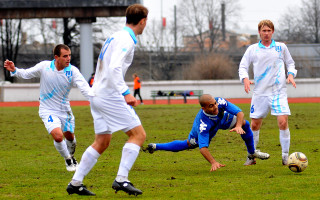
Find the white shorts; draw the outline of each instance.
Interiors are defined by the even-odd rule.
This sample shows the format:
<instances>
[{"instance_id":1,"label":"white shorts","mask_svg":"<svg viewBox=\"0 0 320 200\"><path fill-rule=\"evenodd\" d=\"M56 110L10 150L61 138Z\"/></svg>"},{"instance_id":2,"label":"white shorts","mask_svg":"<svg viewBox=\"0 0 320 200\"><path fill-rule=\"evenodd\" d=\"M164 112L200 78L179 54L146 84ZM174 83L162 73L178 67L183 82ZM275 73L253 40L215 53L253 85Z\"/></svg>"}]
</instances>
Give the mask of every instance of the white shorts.
<instances>
[{"instance_id":1,"label":"white shorts","mask_svg":"<svg viewBox=\"0 0 320 200\"><path fill-rule=\"evenodd\" d=\"M95 134L111 134L119 130L126 132L140 125L141 125L141 121L133 108L127 104L122 96L118 97L120 98L115 97L111 99L105 99L95 96L90 98L91 113L94 120L94 126Z\"/></svg>"},{"instance_id":2,"label":"white shorts","mask_svg":"<svg viewBox=\"0 0 320 200\"><path fill-rule=\"evenodd\" d=\"M250 118L260 119L258 118L265 118L268 114L271 108L271 115L279 116L280 115L291 115L286 94L277 94L279 95L269 96L255 96L254 94L251 101Z\"/></svg>"},{"instance_id":3,"label":"white shorts","mask_svg":"<svg viewBox=\"0 0 320 200\"><path fill-rule=\"evenodd\" d=\"M72 112L70 111L71 112L52 111L49 110L45 111L41 111L41 113L39 113L39 115L43 122L49 134L52 130L56 128L61 128L63 132L67 132L68 131L72 133L74 133L75 123L75 119Z\"/></svg>"}]
</instances>

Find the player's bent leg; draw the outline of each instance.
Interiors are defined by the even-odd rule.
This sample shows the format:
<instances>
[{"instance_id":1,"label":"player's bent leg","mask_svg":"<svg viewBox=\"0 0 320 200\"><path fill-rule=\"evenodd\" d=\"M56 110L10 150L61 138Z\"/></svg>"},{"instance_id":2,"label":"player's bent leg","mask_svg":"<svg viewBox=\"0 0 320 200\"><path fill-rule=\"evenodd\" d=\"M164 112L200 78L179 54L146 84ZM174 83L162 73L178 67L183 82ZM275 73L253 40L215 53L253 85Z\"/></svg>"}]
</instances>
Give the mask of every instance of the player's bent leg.
<instances>
[{"instance_id":1,"label":"player's bent leg","mask_svg":"<svg viewBox=\"0 0 320 200\"><path fill-rule=\"evenodd\" d=\"M67 145L67 148L71 156L72 162L73 163L75 167L77 167L78 163L74 156L74 155L76 148L77 143L76 142L76 138L74 134L68 131L63 133L65 137L65 141Z\"/></svg>"},{"instance_id":2,"label":"player's bent leg","mask_svg":"<svg viewBox=\"0 0 320 200\"><path fill-rule=\"evenodd\" d=\"M247 148L248 153L250 154L254 154L255 150L253 136L253 134L251 130L249 121L245 120L245 124L242 127L242 128L245 132L245 134L241 134L241 137L244 141Z\"/></svg>"},{"instance_id":3,"label":"player's bent leg","mask_svg":"<svg viewBox=\"0 0 320 200\"><path fill-rule=\"evenodd\" d=\"M51 134L54 139L54 145L56 149L65 160L65 163L67 171L75 171L76 169L76 167L73 162L72 157L69 152L65 140L63 140L63 134L61 128L56 128L52 130L50 134Z\"/></svg>"},{"instance_id":4,"label":"player's bent leg","mask_svg":"<svg viewBox=\"0 0 320 200\"><path fill-rule=\"evenodd\" d=\"M242 127L246 134L242 134L241 136L242 138L245 142L247 149L248 155L253 154L255 153L255 149L254 145L253 134L250 127L250 123L246 120L244 125ZM256 159L248 156L246 162L243 164L246 166L255 165L256 163Z\"/></svg>"}]
</instances>

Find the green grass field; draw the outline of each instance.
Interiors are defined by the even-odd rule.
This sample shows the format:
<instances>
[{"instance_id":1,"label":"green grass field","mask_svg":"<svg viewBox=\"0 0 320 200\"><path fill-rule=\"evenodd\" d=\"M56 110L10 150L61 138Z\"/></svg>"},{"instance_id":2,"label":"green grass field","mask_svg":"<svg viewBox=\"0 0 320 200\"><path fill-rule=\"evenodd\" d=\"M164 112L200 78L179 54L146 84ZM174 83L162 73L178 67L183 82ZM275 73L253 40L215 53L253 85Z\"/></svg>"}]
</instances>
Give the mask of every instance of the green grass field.
<instances>
[{"instance_id":1,"label":"green grass field","mask_svg":"<svg viewBox=\"0 0 320 200\"><path fill-rule=\"evenodd\" d=\"M242 166L246 159L246 147L238 134L221 131L213 138L209 149L217 161L227 166L210 173L210 165L202 156L197 149L175 153L169 152L156 152L152 154L141 152L130 173L129 179L140 189L144 192L142 196L134 197L120 191L115 194L111 186L118 170L122 148L127 138L125 134L121 132L115 133L110 146L99 159L96 165L85 179L84 184L92 191L96 193L97 197L84 197L76 195L68 195L65 189L74 174L66 171L63 159L54 148L52 138L47 133L39 116L37 107L0 107L0 199L165 199L288 199L320 199L320 175L319 171L320 161L319 149L320 135L320 105L315 103L308 104L290 104L292 114L289 118L289 123L291 134L291 144L290 153L297 151L305 153L309 160L309 167L303 173L294 173L281 164L281 149L279 141L279 133L276 123L276 118L272 116L266 118L260 133L260 142L258 148L262 151L268 152L271 156L269 160L257 160L257 164L253 166ZM190 130L195 116L199 109L199 105L145 105L135 108L147 133L147 140L145 145L151 142L167 142L177 139L182 140L186 139ZM93 141L94 137L92 119L89 106L73 106L73 111L76 118L76 133L78 145L75 155L79 162L83 152ZM240 104L239 107L243 109L248 120L249 104Z\"/></svg>"}]
</instances>

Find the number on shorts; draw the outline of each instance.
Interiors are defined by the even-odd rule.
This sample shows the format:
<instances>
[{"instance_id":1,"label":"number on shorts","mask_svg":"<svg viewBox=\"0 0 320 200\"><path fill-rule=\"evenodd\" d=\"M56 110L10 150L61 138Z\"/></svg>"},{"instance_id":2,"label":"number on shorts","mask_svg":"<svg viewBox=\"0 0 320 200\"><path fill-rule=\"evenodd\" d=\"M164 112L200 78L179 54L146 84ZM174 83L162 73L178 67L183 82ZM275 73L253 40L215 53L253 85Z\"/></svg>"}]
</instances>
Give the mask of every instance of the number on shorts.
<instances>
[{"instance_id":1,"label":"number on shorts","mask_svg":"<svg viewBox=\"0 0 320 200\"><path fill-rule=\"evenodd\" d=\"M51 115L50 115L48 119L48 122L53 122L53 119Z\"/></svg>"},{"instance_id":2,"label":"number on shorts","mask_svg":"<svg viewBox=\"0 0 320 200\"><path fill-rule=\"evenodd\" d=\"M254 105L252 105L251 108L250 112L253 113L254 111Z\"/></svg>"}]
</instances>

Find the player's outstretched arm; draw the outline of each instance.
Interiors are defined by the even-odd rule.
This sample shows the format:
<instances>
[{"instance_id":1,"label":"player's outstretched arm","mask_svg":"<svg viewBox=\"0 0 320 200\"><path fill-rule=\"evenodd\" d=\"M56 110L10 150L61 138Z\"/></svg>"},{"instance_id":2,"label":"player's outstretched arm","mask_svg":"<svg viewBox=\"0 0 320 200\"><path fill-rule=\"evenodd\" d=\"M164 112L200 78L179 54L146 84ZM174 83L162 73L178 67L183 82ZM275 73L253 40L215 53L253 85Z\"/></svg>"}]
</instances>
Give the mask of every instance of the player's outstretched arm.
<instances>
[{"instance_id":1,"label":"player's outstretched arm","mask_svg":"<svg viewBox=\"0 0 320 200\"><path fill-rule=\"evenodd\" d=\"M8 58L4 63L4 69L5 67L8 71L13 72L15 71L15 66L13 62L8 60Z\"/></svg>"},{"instance_id":2,"label":"player's outstretched arm","mask_svg":"<svg viewBox=\"0 0 320 200\"><path fill-rule=\"evenodd\" d=\"M218 163L213 157L210 153L207 147L204 147L200 149L200 152L206 159L211 165L211 167L210 172L214 171L220 168L225 166L225 165Z\"/></svg>"}]
</instances>

